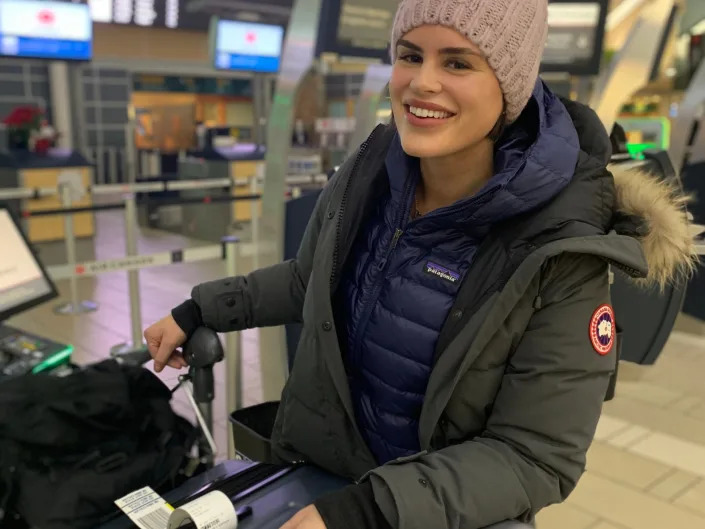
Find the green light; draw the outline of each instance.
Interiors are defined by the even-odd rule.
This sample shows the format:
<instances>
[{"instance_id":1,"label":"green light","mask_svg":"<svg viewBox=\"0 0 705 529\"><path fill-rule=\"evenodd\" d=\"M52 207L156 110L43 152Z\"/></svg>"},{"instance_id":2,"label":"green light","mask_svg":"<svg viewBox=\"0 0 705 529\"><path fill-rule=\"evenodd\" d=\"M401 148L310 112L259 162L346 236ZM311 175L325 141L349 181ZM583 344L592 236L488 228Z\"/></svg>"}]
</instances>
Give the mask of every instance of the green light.
<instances>
[{"instance_id":1,"label":"green light","mask_svg":"<svg viewBox=\"0 0 705 529\"><path fill-rule=\"evenodd\" d=\"M640 156L645 150L657 148L657 145L653 143L628 143L627 148L630 155L639 159L643 159Z\"/></svg>"},{"instance_id":2,"label":"green light","mask_svg":"<svg viewBox=\"0 0 705 529\"><path fill-rule=\"evenodd\" d=\"M65 363L71 356L74 350L73 346L69 345L69 346L53 355L36 366L32 369L32 373L35 374L45 371L49 370L57 366Z\"/></svg>"}]
</instances>

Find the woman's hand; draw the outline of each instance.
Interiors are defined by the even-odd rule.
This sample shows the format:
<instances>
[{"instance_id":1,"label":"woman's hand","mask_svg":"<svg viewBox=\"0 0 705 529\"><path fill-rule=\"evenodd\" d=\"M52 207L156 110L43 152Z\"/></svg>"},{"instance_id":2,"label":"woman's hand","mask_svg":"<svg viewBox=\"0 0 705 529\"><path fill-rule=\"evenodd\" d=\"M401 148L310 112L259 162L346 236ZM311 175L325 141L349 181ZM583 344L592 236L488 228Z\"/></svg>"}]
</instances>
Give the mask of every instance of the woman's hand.
<instances>
[{"instance_id":1,"label":"woman's hand","mask_svg":"<svg viewBox=\"0 0 705 529\"><path fill-rule=\"evenodd\" d=\"M149 352L154 361L154 370L158 373L162 371L166 364L175 369L181 369L187 366L186 362L180 352L175 350L185 343L187 337L170 314L144 331L144 335Z\"/></svg>"},{"instance_id":2,"label":"woman's hand","mask_svg":"<svg viewBox=\"0 0 705 529\"><path fill-rule=\"evenodd\" d=\"M285 524L280 529L326 529L325 524L318 511L314 505L309 505L300 511Z\"/></svg>"}]
</instances>

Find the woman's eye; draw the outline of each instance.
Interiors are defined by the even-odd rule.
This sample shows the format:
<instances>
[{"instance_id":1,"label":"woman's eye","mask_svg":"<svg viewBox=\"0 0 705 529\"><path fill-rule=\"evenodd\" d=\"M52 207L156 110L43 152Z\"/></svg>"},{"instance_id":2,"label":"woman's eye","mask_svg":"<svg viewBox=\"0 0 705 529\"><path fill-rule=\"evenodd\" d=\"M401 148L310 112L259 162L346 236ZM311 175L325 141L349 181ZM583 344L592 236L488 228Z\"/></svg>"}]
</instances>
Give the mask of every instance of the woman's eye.
<instances>
[{"instance_id":1,"label":"woman's eye","mask_svg":"<svg viewBox=\"0 0 705 529\"><path fill-rule=\"evenodd\" d=\"M406 62L415 63L421 62L421 57L417 54L409 53L405 53L407 54L401 54L398 59Z\"/></svg>"},{"instance_id":2,"label":"woman's eye","mask_svg":"<svg viewBox=\"0 0 705 529\"><path fill-rule=\"evenodd\" d=\"M452 69L456 69L460 70L471 69L470 65L464 62L457 60L449 60L447 63L448 67Z\"/></svg>"}]
</instances>

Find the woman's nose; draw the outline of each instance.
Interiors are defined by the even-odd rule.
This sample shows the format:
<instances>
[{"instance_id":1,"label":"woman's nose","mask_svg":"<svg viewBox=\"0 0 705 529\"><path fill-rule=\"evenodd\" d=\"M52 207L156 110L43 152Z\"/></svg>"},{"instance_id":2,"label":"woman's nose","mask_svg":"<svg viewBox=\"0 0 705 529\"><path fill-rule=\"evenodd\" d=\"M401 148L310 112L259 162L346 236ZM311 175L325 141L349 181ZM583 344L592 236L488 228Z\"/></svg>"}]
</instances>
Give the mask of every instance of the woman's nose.
<instances>
[{"instance_id":1,"label":"woman's nose","mask_svg":"<svg viewBox=\"0 0 705 529\"><path fill-rule=\"evenodd\" d=\"M439 92L441 88L441 84L434 65L428 62L425 62L416 70L411 82L411 88L421 93L435 93Z\"/></svg>"}]
</instances>

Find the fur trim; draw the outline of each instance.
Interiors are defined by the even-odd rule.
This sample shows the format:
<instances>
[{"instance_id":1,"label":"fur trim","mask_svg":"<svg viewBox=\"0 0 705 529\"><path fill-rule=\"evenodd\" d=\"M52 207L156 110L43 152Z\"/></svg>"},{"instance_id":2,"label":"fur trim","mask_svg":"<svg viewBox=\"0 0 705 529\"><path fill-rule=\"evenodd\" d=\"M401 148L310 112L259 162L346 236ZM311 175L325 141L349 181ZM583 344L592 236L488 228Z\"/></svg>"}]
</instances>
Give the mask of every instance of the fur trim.
<instances>
[{"instance_id":1,"label":"fur trim","mask_svg":"<svg viewBox=\"0 0 705 529\"><path fill-rule=\"evenodd\" d=\"M645 233L638 236L642 246L649 270L647 278L635 281L649 287L658 286L662 291L667 284L688 281L695 271L698 259L686 210L690 197L684 195L677 182L667 182L639 169L622 170L617 166L611 168L616 188L617 208L621 214L643 219L645 226Z\"/></svg>"}]
</instances>

